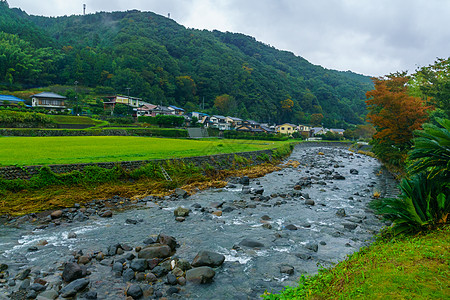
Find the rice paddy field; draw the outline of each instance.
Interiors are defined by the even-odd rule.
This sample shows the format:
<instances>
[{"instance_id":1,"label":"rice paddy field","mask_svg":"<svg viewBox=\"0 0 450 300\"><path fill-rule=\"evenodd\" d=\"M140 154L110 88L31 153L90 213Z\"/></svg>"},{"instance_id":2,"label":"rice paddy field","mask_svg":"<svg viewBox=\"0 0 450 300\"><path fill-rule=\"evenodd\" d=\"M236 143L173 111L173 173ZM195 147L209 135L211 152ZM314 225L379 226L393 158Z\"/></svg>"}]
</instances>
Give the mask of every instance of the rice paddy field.
<instances>
[{"instance_id":1,"label":"rice paddy field","mask_svg":"<svg viewBox=\"0 0 450 300\"><path fill-rule=\"evenodd\" d=\"M270 149L274 149L289 142L277 142L271 141L206 139L200 140L141 137L104 136L91 136L87 137L0 137L0 166L18 165L22 166L102 162L128 161L156 159L164 159L197 156L225 153L243 152Z\"/></svg>"}]
</instances>

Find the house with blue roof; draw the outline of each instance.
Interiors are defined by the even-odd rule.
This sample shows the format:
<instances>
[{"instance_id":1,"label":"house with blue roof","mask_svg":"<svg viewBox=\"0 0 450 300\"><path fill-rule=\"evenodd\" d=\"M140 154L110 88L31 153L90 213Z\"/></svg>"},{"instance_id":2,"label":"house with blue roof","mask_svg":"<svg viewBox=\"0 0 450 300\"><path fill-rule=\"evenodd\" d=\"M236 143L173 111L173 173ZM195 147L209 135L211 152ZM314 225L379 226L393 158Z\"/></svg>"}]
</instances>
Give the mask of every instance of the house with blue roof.
<instances>
[{"instance_id":1,"label":"house with blue roof","mask_svg":"<svg viewBox=\"0 0 450 300\"><path fill-rule=\"evenodd\" d=\"M175 115L179 115L180 116L184 114L185 112L185 110L181 108L177 107L173 105L169 105L171 106L168 106L168 109L173 111L174 116Z\"/></svg>"},{"instance_id":2,"label":"house with blue roof","mask_svg":"<svg viewBox=\"0 0 450 300\"><path fill-rule=\"evenodd\" d=\"M19 103L23 103L26 107L32 107L30 106L25 104L25 100L23 100L14 96L10 95L0 95L0 106L16 106L21 104Z\"/></svg>"}]
</instances>

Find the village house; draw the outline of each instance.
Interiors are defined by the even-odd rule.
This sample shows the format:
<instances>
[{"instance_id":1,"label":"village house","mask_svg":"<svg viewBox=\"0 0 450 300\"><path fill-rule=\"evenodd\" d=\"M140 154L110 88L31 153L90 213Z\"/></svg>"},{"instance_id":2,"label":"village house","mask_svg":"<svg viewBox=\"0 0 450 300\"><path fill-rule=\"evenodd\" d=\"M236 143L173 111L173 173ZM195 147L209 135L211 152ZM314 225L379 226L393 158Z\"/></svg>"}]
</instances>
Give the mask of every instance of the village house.
<instances>
[{"instance_id":1,"label":"village house","mask_svg":"<svg viewBox=\"0 0 450 300\"><path fill-rule=\"evenodd\" d=\"M343 129L330 129L330 131L336 134L343 135L345 130Z\"/></svg>"},{"instance_id":2,"label":"village house","mask_svg":"<svg viewBox=\"0 0 450 300\"><path fill-rule=\"evenodd\" d=\"M65 103L66 97L50 92L41 92L43 93L36 94L31 96L32 100L32 107L40 108L44 108L53 111L61 111L66 109Z\"/></svg>"},{"instance_id":3,"label":"village house","mask_svg":"<svg viewBox=\"0 0 450 300\"><path fill-rule=\"evenodd\" d=\"M329 129L321 127L313 127L311 130L311 136L323 135L327 133L329 130Z\"/></svg>"},{"instance_id":4,"label":"village house","mask_svg":"<svg viewBox=\"0 0 450 300\"><path fill-rule=\"evenodd\" d=\"M307 138L311 136L311 131L312 127L307 125L298 125L297 128L298 132L302 135L303 138Z\"/></svg>"},{"instance_id":5,"label":"village house","mask_svg":"<svg viewBox=\"0 0 450 300\"><path fill-rule=\"evenodd\" d=\"M149 104L145 104L140 107L136 109L136 115L139 116L152 116L152 114L153 110L157 108L157 105Z\"/></svg>"},{"instance_id":6,"label":"village house","mask_svg":"<svg viewBox=\"0 0 450 300\"><path fill-rule=\"evenodd\" d=\"M226 117L218 115L213 115L209 120L208 127L220 129L218 130L230 130L231 126L230 125L227 121Z\"/></svg>"},{"instance_id":7,"label":"village house","mask_svg":"<svg viewBox=\"0 0 450 300\"><path fill-rule=\"evenodd\" d=\"M169 107L168 105L168 109L173 111L173 114L176 115L180 116L184 114L185 112L185 110L181 108L177 107L173 105L170 105Z\"/></svg>"},{"instance_id":8,"label":"village house","mask_svg":"<svg viewBox=\"0 0 450 300\"><path fill-rule=\"evenodd\" d=\"M283 123L285 124L279 125L277 127L277 132L283 134L291 136L293 133L298 131L297 127L298 126L293 124L287 123Z\"/></svg>"},{"instance_id":9,"label":"village house","mask_svg":"<svg viewBox=\"0 0 450 300\"><path fill-rule=\"evenodd\" d=\"M232 128L236 128L241 125L242 125L243 121L242 119L234 117L227 116L226 119L227 123L229 123L231 127Z\"/></svg>"},{"instance_id":10,"label":"village house","mask_svg":"<svg viewBox=\"0 0 450 300\"><path fill-rule=\"evenodd\" d=\"M32 107L30 106L25 104L25 100L23 100L14 96L10 95L0 95L0 106L15 106L22 105L26 107Z\"/></svg>"},{"instance_id":11,"label":"village house","mask_svg":"<svg viewBox=\"0 0 450 300\"><path fill-rule=\"evenodd\" d=\"M243 121L241 126L236 127L236 131L252 133L263 133L264 131L265 130L261 129L261 125L259 123L252 120L245 120L247 121Z\"/></svg>"}]
</instances>

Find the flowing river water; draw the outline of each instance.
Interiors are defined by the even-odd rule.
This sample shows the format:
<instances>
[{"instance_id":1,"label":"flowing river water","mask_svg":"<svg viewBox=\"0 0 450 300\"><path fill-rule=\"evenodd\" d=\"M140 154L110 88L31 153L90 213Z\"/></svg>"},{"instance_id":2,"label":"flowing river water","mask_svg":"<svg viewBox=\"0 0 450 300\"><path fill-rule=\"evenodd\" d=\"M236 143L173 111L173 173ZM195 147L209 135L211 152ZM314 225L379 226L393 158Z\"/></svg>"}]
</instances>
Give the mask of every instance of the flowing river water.
<instances>
[{"instance_id":1,"label":"flowing river water","mask_svg":"<svg viewBox=\"0 0 450 300\"><path fill-rule=\"evenodd\" d=\"M395 181L375 158L352 153L340 145L309 145L301 144L296 147L288 159L300 162L298 166L287 167L257 179L251 179L248 186L241 184L239 179L231 180L226 188L202 191L185 199L156 200L151 198L143 199L135 208L114 214L110 219L92 215L85 221L64 222L59 225L36 230L36 225L26 221L18 226L3 225L0 229L0 262L8 265L11 278L25 268L30 268L35 276L45 279L48 284L60 281L61 265L73 258L74 250L86 253L107 252L106 247L122 242L133 247L142 246L145 239L161 233L175 237L179 245L174 256L191 262L199 251L208 250L225 255L224 265L214 269L216 273L212 283L199 285L189 283L180 287L178 293L166 295L167 286L162 282L153 283L154 290L171 299L256 299L266 291L278 291L287 285L295 286L301 274L315 274L320 266L330 266L370 243L383 224L367 207L375 191L384 196L395 196L397 192ZM98 299L125 299L124 290L128 285L111 271L111 264L117 256L89 267L89 290L96 292ZM0 297L8 298L11 293L20 288L21 280L4 279L0 287ZM173 211L179 206L189 208L191 212L184 222L176 222ZM246 247L239 244L245 239L261 243L258 247ZM222 216L215 216L211 211L222 210ZM75 233L77 238L68 238L68 233ZM153 293L147 298L154 299L159 294ZM83 299L83 292L76 297Z\"/></svg>"}]
</instances>

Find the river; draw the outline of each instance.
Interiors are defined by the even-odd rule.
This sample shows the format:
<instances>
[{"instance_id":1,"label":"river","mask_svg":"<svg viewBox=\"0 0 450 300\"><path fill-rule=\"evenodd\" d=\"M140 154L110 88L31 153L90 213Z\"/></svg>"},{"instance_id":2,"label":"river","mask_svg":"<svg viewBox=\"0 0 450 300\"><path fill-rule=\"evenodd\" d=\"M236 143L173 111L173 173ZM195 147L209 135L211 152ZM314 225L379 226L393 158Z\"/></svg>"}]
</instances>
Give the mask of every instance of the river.
<instances>
[{"instance_id":1,"label":"river","mask_svg":"<svg viewBox=\"0 0 450 300\"><path fill-rule=\"evenodd\" d=\"M367 207L375 191L384 196L394 196L397 192L395 179L374 158L352 153L341 145L317 145L299 144L288 159L299 163L256 179L251 179L248 186L242 185L240 179L231 180L227 187L202 191L185 199L142 199L137 207L114 214L112 218L102 218L93 214L86 221L61 222L61 225L37 229L35 224L28 222L15 226L5 225L0 228L0 262L8 265L9 277L5 277L0 285L0 297L8 298L14 291L19 290L22 281L13 277L27 267L32 269L31 278L41 278L54 288L60 282L61 265L73 258L73 251L93 255L99 251L106 253L108 246L121 243L134 247L143 245L144 240L162 233L174 237L179 244L174 257L191 262L199 251L208 250L225 255L225 263L216 269L213 283L198 285L189 283L184 286L178 286L178 293L167 295L168 286L164 278L151 285L153 293L148 292L148 299L163 295L171 299L256 299L266 291L278 291L287 285L295 285L301 274L315 274L320 266L330 266L370 243L383 224ZM89 276L89 290L97 293L98 299L125 299L124 290L128 285L111 270L111 262L118 259L117 255L98 264L95 260L88 264ZM180 206L192 209L184 222L176 222L173 211ZM245 239L261 243L259 247L247 247L239 244ZM216 216L211 212L221 210L222 216ZM75 233L77 238L68 238L68 233ZM82 300L82 292L77 295Z\"/></svg>"}]
</instances>

